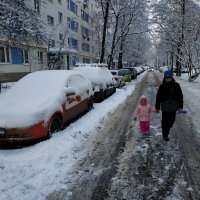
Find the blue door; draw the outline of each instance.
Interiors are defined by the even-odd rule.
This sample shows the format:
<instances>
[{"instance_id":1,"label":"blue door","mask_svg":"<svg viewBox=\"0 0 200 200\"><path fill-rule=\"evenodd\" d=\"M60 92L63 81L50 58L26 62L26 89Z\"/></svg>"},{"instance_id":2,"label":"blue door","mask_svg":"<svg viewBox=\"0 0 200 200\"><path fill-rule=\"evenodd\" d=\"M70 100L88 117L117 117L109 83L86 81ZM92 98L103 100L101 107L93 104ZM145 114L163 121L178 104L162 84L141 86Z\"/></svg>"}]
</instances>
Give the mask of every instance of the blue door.
<instances>
[{"instance_id":1,"label":"blue door","mask_svg":"<svg viewBox=\"0 0 200 200\"><path fill-rule=\"evenodd\" d=\"M22 64L24 62L23 59L23 49L15 47L13 47L12 49L11 47L12 62L12 64Z\"/></svg>"}]
</instances>

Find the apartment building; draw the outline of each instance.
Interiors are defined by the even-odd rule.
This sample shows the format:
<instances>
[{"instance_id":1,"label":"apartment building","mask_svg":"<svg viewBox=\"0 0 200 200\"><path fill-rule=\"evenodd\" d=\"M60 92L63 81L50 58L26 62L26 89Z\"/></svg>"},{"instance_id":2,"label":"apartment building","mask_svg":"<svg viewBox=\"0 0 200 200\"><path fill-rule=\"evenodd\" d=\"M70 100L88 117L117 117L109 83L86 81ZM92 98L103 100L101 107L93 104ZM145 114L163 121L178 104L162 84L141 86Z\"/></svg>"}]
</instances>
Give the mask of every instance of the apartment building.
<instances>
[{"instance_id":1,"label":"apartment building","mask_svg":"<svg viewBox=\"0 0 200 200\"><path fill-rule=\"evenodd\" d=\"M9 38L1 34L0 35L0 72L2 73L9 74L16 73L24 75L24 74L39 70L47 69L53 66L57 62L59 68L66 69L72 69L76 62L81 62L88 63L97 61L97 55L96 51L97 47L97 42L95 36L95 30L97 6L97 0L31 0L26 2L28 7L33 8L41 17L46 33L46 42L43 44L31 41L25 38L19 42L10 42Z\"/></svg>"}]
</instances>

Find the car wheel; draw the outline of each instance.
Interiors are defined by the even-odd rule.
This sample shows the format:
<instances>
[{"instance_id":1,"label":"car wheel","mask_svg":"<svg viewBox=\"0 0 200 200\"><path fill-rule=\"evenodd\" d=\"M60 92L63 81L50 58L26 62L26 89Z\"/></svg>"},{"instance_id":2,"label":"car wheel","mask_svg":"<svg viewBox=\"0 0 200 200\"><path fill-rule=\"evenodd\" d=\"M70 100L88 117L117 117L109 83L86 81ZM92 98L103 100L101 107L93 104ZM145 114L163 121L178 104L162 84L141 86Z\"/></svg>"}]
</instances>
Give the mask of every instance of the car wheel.
<instances>
[{"instance_id":1,"label":"car wheel","mask_svg":"<svg viewBox=\"0 0 200 200\"><path fill-rule=\"evenodd\" d=\"M50 138L51 138L53 133L57 132L61 129L62 125L62 120L61 116L57 115L53 116L51 121L50 122L48 129L48 133L47 137Z\"/></svg>"},{"instance_id":2,"label":"car wheel","mask_svg":"<svg viewBox=\"0 0 200 200\"><path fill-rule=\"evenodd\" d=\"M116 87L114 87L113 94L116 92Z\"/></svg>"},{"instance_id":3,"label":"car wheel","mask_svg":"<svg viewBox=\"0 0 200 200\"><path fill-rule=\"evenodd\" d=\"M103 99L104 101L107 97L107 94L106 89L103 93Z\"/></svg>"},{"instance_id":4,"label":"car wheel","mask_svg":"<svg viewBox=\"0 0 200 200\"><path fill-rule=\"evenodd\" d=\"M120 80L119 87L120 89L122 86L122 84Z\"/></svg>"},{"instance_id":5,"label":"car wheel","mask_svg":"<svg viewBox=\"0 0 200 200\"><path fill-rule=\"evenodd\" d=\"M88 103L88 111L92 109L93 109L93 98L91 96Z\"/></svg>"}]
</instances>

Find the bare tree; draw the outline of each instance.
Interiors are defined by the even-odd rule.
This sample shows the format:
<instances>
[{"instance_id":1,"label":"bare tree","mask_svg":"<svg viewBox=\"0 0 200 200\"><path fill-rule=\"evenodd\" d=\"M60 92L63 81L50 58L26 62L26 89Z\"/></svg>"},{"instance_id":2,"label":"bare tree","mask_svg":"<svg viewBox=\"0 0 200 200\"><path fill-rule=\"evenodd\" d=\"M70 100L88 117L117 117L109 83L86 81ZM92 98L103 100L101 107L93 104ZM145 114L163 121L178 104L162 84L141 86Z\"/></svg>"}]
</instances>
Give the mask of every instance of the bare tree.
<instances>
[{"instance_id":1,"label":"bare tree","mask_svg":"<svg viewBox=\"0 0 200 200\"><path fill-rule=\"evenodd\" d=\"M102 41L101 50L100 59L100 63L104 62L105 49L106 33L108 21L109 11L110 4L110 0L104 0L106 1L101 0L101 4L103 15L103 28Z\"/></svg>"},{"instance_id":2,"label":"bare tree","mask_svg":"<svg viewBox=\"0 0 200 200\"><path fill-rule=\"evenodd\" d=\"M0 1L0 5L1 9L0 12L0 35L7 39L10 43L15 44L23 42L23 43L27 42L30 44L31 42L35 43L42 44L47 42L47 35L48 35L46 31L44 22L42 21L42 17L35 10L31 8L26 4L24 0L2 0L4 1Z\"/></svg>"},{"instance_id":3,"label":"bare tree","mask_svg":"<svg viewBox=\"0 0 200 200\"><path fill-rule=\"evenodd\" d=\"M171 56L172 60L175 60L176 73L177 77L181 75L181 71L183 67L187 67L189 71L189 75L189 79L192 80L193 75L190 75L194 71L196 71L191 68L196 68L195 65L199 63L198 57L199 53L199 36L200 27L199 22L200 10L199 5L195 4L192 0L173 0L169 1L165 0L166 1L157 1L154 5L154 19L157 25L157 32L160 39L159 43L162 43L162 48L163 49L159 48L159 52L167 53L170 51ZM172 64L173 67L173 61Z\"/></svg>"}]
</instances>

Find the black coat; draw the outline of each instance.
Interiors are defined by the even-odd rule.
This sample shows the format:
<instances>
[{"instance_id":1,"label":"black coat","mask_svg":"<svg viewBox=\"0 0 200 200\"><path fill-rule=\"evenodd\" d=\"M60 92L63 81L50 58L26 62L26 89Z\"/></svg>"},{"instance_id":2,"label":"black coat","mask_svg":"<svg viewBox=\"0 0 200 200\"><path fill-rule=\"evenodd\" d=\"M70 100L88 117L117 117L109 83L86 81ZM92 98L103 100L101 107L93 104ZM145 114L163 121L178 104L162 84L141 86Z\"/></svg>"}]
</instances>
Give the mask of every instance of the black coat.
<instances>
[{"instance_id":1,"label":"black coat","mask_svg":"<svg viewBox=\"0 0 200 200\"><path fill-rule=\"evenodd\" d=\"M156 100L156 104L155 106L156 110L160 110L160 106L161 102L163 102L170 99L175 100L178 102L179 106L179 108L183 108L183 96L181 88L179 84L180 83L175 82L175 81L173 78L171 82L169 82L169 83L164 80L166 79L163 79L163 83L160 86L157 93Z\"/></svg>"}]
</instances>

